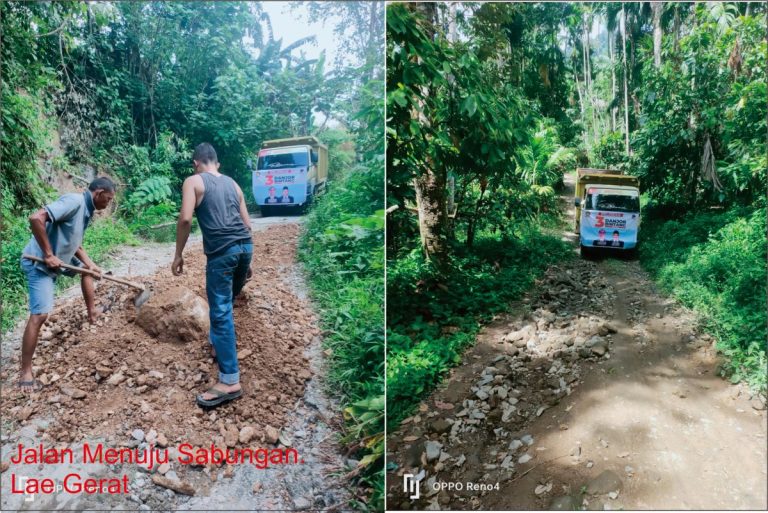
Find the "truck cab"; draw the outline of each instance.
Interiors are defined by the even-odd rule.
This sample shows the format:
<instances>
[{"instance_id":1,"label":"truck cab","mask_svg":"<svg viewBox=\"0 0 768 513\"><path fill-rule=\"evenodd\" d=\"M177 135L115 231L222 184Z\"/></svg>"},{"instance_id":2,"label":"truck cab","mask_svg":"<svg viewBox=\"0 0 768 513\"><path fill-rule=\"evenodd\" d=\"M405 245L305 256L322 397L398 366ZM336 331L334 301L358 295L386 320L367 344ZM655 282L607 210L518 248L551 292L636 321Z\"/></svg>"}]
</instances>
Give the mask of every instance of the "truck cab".
<instances>
[{"instance_id":1,"label":"truck cab","mask_svg":"<svg viewBox=\"0 0 768 513\"><path fill-rule=\"evenodd\" d=\"M579 169L575 200L576 212L575 228L579 236L581 254L587 256L599 250L635 253L637 247L640 216L639 182L636 177L624 175L619 171Z\"/></svg>"},{"instance_id":2,"label":"truck cab","mask_svg":"<svg viewBox=\"0 0 768 513\"><path fill-rule=\"evenodd\" d=\"M328 148L316 138L312 136L265 141L258 155L255 169L252 169L252 188L255 201L265 217L296 206L304 211L314 198L325 191L328 173Z\"/></svg>"}]
</instances>

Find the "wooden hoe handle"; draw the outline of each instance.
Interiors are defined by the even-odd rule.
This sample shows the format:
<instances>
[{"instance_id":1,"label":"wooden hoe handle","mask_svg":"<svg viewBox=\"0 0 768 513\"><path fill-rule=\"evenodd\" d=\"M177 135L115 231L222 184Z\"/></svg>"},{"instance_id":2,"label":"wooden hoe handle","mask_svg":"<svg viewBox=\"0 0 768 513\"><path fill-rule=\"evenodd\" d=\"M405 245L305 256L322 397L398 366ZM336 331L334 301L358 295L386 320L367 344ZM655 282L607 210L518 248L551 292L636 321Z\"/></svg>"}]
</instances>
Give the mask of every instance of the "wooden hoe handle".
<instances>
[{"instance_id":1,"label":"wooden hoe handle","mask_svg":"<svg viewBox=\"0 0 768 513\"><path fill-rule=\"evenodd\" d=\"M141 291L146 290L143 285L123 279L100 273L87 269L62 263L60 267L81 274L86 274L118 283L128 286ZM45 264L45 260L36 256L24 254L23 257L33 261Z\"/></svg>"}]
</instances>

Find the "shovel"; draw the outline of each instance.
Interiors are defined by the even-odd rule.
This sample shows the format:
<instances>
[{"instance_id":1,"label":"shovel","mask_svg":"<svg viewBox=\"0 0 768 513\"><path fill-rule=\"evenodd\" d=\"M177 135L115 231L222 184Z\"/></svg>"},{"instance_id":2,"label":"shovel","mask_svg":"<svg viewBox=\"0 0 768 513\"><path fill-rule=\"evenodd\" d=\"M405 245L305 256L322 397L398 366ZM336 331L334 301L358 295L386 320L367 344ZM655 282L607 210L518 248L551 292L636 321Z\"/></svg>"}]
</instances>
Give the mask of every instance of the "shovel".
<instances>
[{"instance_id":1,"label":"shovel","mask_svg":"<svg viewBox=\"0 0 768 513\"><path fill-rule=\"evenodd\" d=\"M60 267L81 274L87 274L97 278L101 278L121 284L140 291L134 299L134 305L138 308L142 306L150 297L151 295L150 291L146 289L144 285L108 275L96 272L86 269L62 263ZM33 261L45 264L44 259L35 256L24 254L23 257Z\"/></svg>"}]
</instances>

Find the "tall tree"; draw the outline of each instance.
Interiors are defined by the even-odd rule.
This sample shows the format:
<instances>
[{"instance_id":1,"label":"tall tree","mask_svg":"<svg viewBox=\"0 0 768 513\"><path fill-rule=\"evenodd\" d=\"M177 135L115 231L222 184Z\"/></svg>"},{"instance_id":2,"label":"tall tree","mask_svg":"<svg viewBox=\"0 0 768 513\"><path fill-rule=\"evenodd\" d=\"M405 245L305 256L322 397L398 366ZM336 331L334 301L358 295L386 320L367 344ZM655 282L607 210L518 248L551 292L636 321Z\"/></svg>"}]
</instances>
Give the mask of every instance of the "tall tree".
<instances>
[{"instance_id":1,"label":"tall tree","mask_svg":"<svg viewBox=\"0 0 768 513\"><path fill-rule=\"evenodd\" d=\"M611 121L610 128L611 132L615 131L617 127L617 107L615 104L615 99L617 95L616 73L615 68L616 63L615 54L615 27L612 29L608 27L608 42L611 76L611 99L610 103L611 115Z\"/></svg>"},{"instance_id":2,"label":"tall tree","mask_svg":"<svg viewBox=\"0 0 768 513\"><path fill-rule=\"evenodd\" d=\"M446 194L447 176L445 168L436 164L429 156L425 156L422 167L417 174L413 181L418 213L419 230L422 247L427 257L439 266L444 265L447 254L447 239L445 231L447 224ZM435 25L437 21L437 4L425 2L407 3L409 9L418 16L419 23L429 39L433 40L437 32ZM412 121L424 127L429 127L431 122L424 114L424 100L430 96L430 90L428 85L422 84L420 88L420 97L415 103L411 110L411 117ZM415 53L411 58L416 65L421 64L421 57Z\"/></svg>"},{"instance_id":3,"label":"tall tree","mask_svg":"<svg viewBox=\"0 0 768 513\"><path fill-rule=\"evenodd\" d=\"M624 115L625 137L625 152L628 157L630 153L629 133L628 84L628 70L626 54L627 50L626 33L626 12L624 2L622 2L621 15L622 50L622 57L624 72Z\"/></svg>"},{"instance_id":4,"label":"tall tree","mask_svg":"<svg viewBox=\"0 0 768 513\"><path fill-rule=\"evenodd\" d=\"M651 5L653 21L653 38L654 60L654 64L657 69L661 66L662 27L662 15L664 8L664 3L659 1L660 2L653 2Z\"/></svg>"}]
</instances>

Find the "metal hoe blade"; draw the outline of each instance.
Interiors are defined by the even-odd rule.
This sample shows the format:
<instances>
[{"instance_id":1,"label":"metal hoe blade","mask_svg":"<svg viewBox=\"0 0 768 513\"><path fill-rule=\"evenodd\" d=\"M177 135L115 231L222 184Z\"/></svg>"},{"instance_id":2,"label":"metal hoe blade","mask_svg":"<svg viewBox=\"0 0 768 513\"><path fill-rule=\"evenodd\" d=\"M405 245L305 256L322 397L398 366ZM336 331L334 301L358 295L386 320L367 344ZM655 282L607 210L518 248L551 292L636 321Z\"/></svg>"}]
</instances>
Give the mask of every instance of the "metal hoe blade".
<instances>
[{"instance_id":1,"label":"metal hoe blade","mask_svg":"<svg viewBox=\"0 0 768 513\"><path fill-rule=\"evenodd\" d=\"M134 304L136 308L140 308L151 296L151 292L149 290L145 289L144 288L134 299Z\"/></svg>"}]
</instances>

